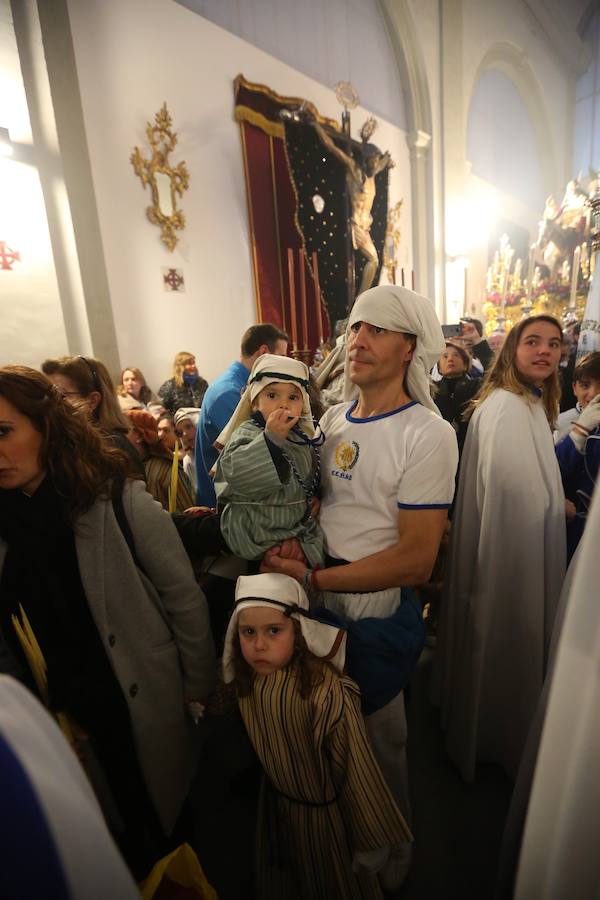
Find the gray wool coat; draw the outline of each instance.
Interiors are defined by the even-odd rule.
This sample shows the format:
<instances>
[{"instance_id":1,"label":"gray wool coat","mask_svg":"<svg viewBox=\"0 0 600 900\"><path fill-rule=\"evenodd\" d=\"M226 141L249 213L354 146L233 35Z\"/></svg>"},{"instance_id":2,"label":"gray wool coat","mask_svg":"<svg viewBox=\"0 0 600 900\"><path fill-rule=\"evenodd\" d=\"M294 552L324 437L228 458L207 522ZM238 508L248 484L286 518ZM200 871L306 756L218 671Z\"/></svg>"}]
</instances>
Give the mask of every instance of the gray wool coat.
<instances>
[{"instance_id":1,"label":"gray wool coat","mask_svg":"<svg viewBox=\"0 0 600 900\"><path fill-rule=\"evenodd\" d=\"M123 495L124 510L133 535L136 552L144 572L137 568L115 516L111 501L99 499L75 524L76 548L80 572L89 607L129 708L137 754L147 787L166 834L172 830L195 773L197 736L196 727L186 710L183 698L205 698L214 686L216 666L207 603L194 578L191 565L169 514L151 497L141 482L127 481ZM0 539L0 571L3 567L7 546Z\"/></svg>"}]
</instances>

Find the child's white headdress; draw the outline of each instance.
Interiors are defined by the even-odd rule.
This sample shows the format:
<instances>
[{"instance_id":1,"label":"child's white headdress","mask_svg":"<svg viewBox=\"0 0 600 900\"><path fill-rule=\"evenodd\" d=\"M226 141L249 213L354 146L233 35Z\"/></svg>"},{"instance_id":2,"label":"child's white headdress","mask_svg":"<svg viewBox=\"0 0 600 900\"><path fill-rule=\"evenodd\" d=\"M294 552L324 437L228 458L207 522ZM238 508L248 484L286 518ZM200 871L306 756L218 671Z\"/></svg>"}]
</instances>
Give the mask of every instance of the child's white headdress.
<instances>
[{"instance_id":1,"label":"child's white headdress","mask_svg":"<svg viewBox=\"0 0 600 900\"><path fill-rule=\"evenodd\" d=\"M223 673L225 683L231 682L234 678L233 641L238 629L238 614L245 609L255 607L272 607L297 620L300 624L302 635L309 651L317 657L328 661L342 674L345 661L346 632L342 629L311 619L308 614L309 605L306 593L298 582L289 576L281 574L263 574L252 576L240 576L237 581L235 598L236 602L227 630L223 654Z\"/></svg>"},{"instance_id":2,"label":"child's white headdress","mask_svg":"<svg viewBox=\"0 0 600 900\"><path fill-rule=\"evenodd\" d=\"M311 408L307 390L309 383L309 371L307 366L299 360L273 354L262 354L255 362L250 373L246 389L241 398L231 418L215 442L217 448L223 448L235 430L252 416L252 402L267 385L278 382L289 382L295 385L301 393L303 398L302 417L298 425L311 439L314 435L314 428Z\"/></svg>"}]
</instances>

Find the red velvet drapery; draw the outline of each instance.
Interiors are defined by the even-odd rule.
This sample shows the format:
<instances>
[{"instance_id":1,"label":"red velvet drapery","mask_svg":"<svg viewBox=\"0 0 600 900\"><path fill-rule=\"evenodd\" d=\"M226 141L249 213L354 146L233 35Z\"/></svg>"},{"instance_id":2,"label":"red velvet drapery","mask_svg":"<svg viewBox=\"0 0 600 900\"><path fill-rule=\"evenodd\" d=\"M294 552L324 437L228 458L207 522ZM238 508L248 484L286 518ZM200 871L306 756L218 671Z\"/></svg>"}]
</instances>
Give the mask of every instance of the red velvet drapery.
<instances>
[{"instance_id":1,"label":"red velvet drapery","mask_svg":"<svg viewBox=\"0 0 600 900\"><path fill-rule=\"evenodd\" d=\"M247 82L240 74L235 81L235 117L240 126L247 199L255 294L258 322L271 322L287 331L292 338L294 312L297 340L292 350L307 351L307 362L311 359L322 335L326 340L330 332L330 322L324 302L316 299L311 266L299 254L303 247L302 239L295 222L296 199L288 168L283 137L283 127L279 116L280 110L298 107L303 101L298 98L283 97L264 86ZM292 248L294 256L294 286L295 304L291 304L288 271L288 248ZM305 313L302 307L301 277L300 268L301 260L304 267L306 294Z\"/></svg>"}]
</instances>

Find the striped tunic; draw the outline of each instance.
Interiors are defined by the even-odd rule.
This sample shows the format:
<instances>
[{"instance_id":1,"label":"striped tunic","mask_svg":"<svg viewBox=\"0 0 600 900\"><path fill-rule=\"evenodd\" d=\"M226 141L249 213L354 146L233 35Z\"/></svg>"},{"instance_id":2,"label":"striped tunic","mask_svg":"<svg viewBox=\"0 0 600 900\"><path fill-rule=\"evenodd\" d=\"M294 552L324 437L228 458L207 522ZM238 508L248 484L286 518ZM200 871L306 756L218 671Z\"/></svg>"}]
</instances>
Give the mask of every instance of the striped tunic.
<instances>
[{"instance_id":1,"label":"striped tunic","mask_svg":"<svg viewBox=\"0 0 600 900\"><path fill-rule=\"evenodd\" d=\"M171 479L171 470L172 464L165 458L156 456L149 456L144 463L146 475L146 484L148 492L168 511L169 505L169 490ZM188 508L194 505L194 500L187 477L180 467L178 482L175 512L182 513Z\"/></svg>"},{"instance_id":2,"label":"striped tunic","mask_svg":"<svg viewBox=\"0 0 600 900\"><path fill-rule=\"evenodd\" d=\"M265 551L288 538L297 537L308 561L313 566L323 564L323 537L320 527L313 518L303 521L306 511L306 495L287 462L287 479L282 481L273 460L261 428L252 421L243 423L234 433L218 460L215 478L215 489L219 505L225 506L221 518L221 530L232 552L244 560L260 559ZM309 484L313 477L313 453L309 446L286 440L282 449L292 461L305 484Z\"/></svg>"},{"instance_id":3,"label":"striped tunic","mask_svg":"<svg viewBox=\"0 0 600 900\"><path fill-rule=\"evenodd\" d=\"M352 868L353 854L387 847L395 848L413 839L381 775L367 738L360 709L360 693L353 680L337 675L328 665L323 667L324 681L303 701L294 667L290 666L266 676L255 675L251 695L239 699L240 711L252 743L266 773L261 794L257 834L257 897L261 900L353 900L383 897L376 876L354 875Z\"/></svg>"}]
</instances>

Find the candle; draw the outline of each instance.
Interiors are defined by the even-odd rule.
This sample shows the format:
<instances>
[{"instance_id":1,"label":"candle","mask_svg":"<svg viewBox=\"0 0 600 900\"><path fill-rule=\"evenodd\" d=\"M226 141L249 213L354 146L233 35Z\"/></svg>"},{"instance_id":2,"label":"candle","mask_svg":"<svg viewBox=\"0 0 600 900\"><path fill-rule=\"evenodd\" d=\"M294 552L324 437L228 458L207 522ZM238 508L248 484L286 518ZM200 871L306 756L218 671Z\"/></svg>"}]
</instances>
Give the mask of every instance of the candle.
<instances>
[{"instance_id":1,"label":"candle","mask_svg":"<svg viewBox=\"0 0 600 900\"><path fill-rule=\"evenodd\" d=\"M307 309L306 286L305 271L306 259L304 249L302 248L298 252L299 259L300 281L300 288L301 310L304 350L308 350L308 322Z\"/></svg>"},{"instance_id":2,"label":"candle","mask_svg":"<svg viewBox=\"0 0 600 900\"><path fill-rule=\"evenodd\" d=\"M292 352L297 351L297 326L296 315L295 292L294 263L294 256L292 248L288 248L288 269L289 289L290 311Z\"/></svg>"},{"instance_id":3,"label":"candle","mask_svg":"<svg viewBox=\"0 0 600 900\"><path fill-rule=\"evenodd\" d=\"M518 258L515 265L513 276L513 282L515 286L515 290L521 287L521 275L523 262L521 258Z\"/></svg>"},{"instance_id":4,"label":"candle","mask_svg":"<svg viewBox=\"0 0 600 900\"><path fill-rule=\"evenodd\" d=\"M401 286L405 286L405 279L404 272L404 268L401 268Z\"/></svg>"},{"instance_id":5,"label":"candle","mask_svg":"<svg viewBox=\"0 0 600 900\"><path fill-rule=\"evenodd\" d=\"M581 246L577 246L574 251L573 258L573 263L571 275L571 282L570 301L569 308L574 311L576 307L576 302L581 252Z\"/></svg>"},{"instance_id":6,"label":"candle","mask_svg":"<svg viewBox=\"0 0 600 900\"><path fill-rule=\"evenodd\" d=\"M321 306L321 296L318 265L318 257L316 251L313 251L312 258L313 277L316 313L316 318L319 342L319 346L323 344L322 313Z\"/></svg>"},{"instance_id":7,"label":"candle","mask_svg":"<svg viewBox=\"0 0 600 900\"><path fill-rule=\"evenodd\" d=\"M582 274L585 279L586 276L586 265L587 267L589 262L588 255L588 246L586 241L580 247L581 251L580 256L580 269Z\"/></svg>"},{"instance_id":8,"label":"candle","mask_svg":"<svg viewBox=\"0 0 600 900\"><path fill-rule=\"evenodd\" d=\"M535 251L536 245L532 244L530 247L528 261L527 284L527 302L529 303L532 294L535 260Z\"/></svg>"},{"instance_id":9,"label":"candle","mask_svg":"<svg viewBox=\"0 0 600 900\"><path fill-rule=\"evenodd\" d=\"M415 275L414 270L411 270L411 285L413 292L415 289Z\"/></svg>"}]
</instances>

